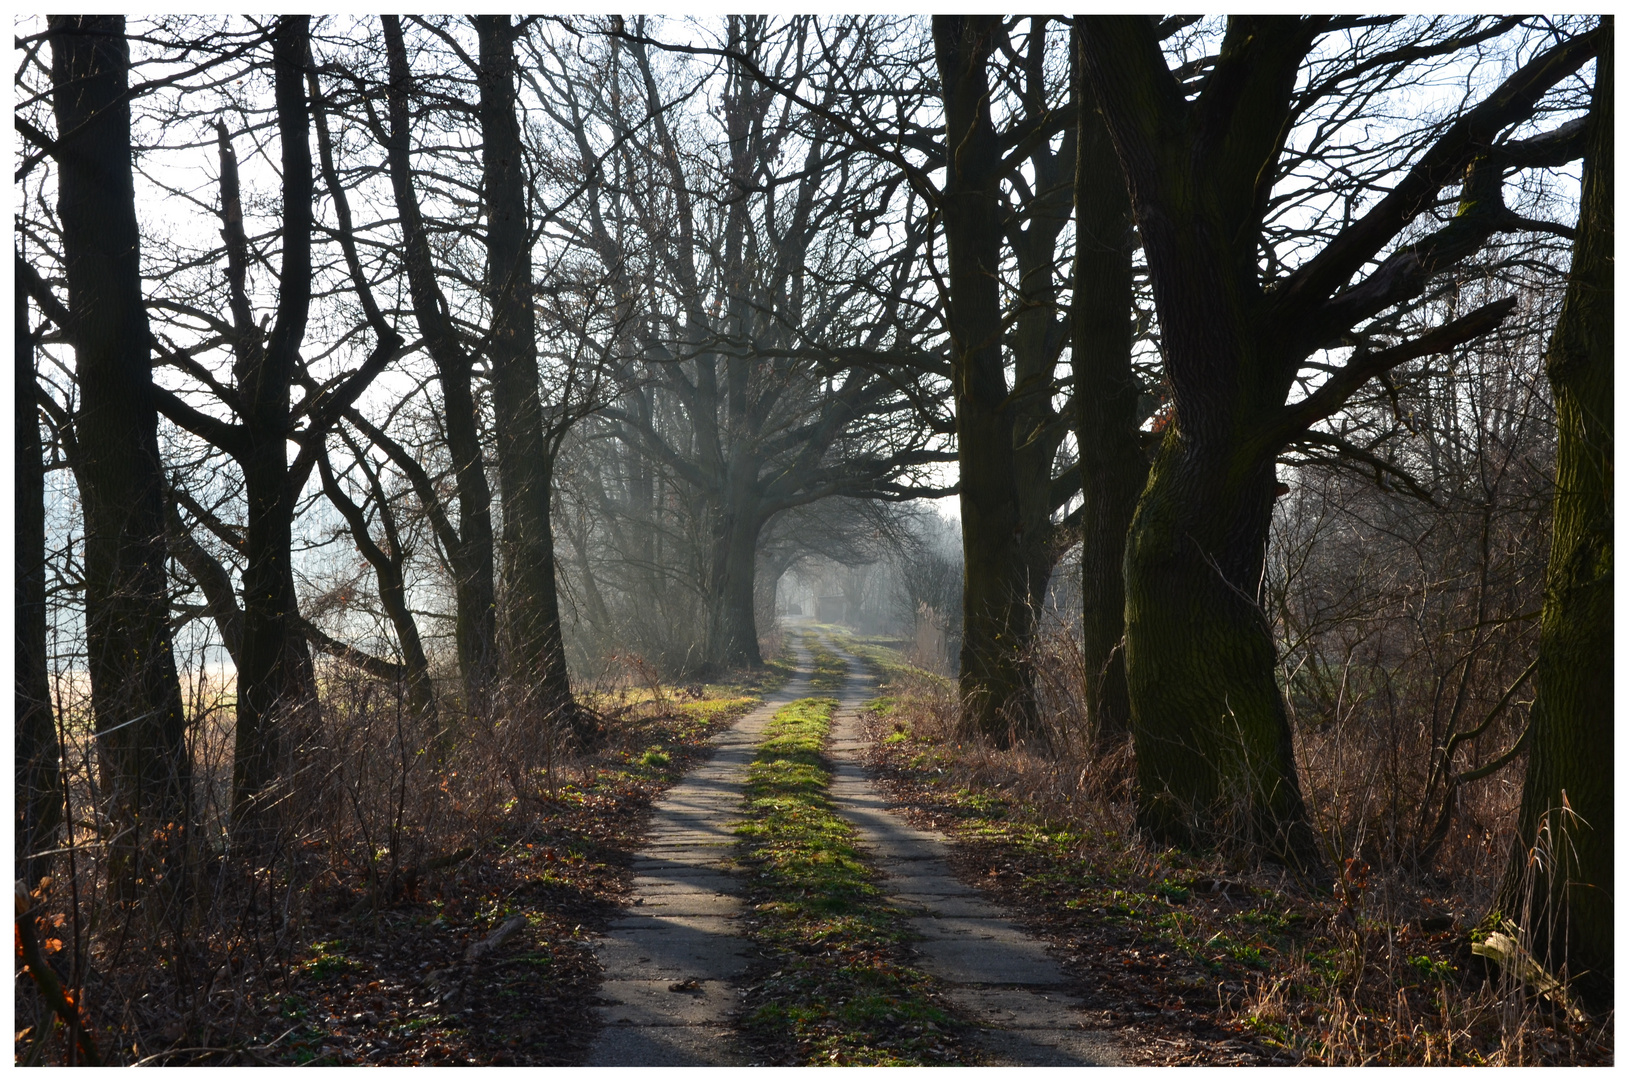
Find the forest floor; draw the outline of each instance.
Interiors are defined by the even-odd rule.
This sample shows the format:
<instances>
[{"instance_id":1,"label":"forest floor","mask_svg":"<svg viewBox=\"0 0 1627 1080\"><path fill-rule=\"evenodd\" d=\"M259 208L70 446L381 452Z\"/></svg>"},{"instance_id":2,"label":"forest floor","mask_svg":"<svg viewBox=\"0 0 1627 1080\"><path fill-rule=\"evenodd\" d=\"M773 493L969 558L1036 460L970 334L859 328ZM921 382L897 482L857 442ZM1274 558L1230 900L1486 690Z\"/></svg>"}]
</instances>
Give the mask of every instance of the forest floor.
<instances>
[{"instance_id":1,"label":"forest floor","mask_svg":"<svg viewBox=\"0 0 1627 1080\"><path fill-rule=\"evenodd\" d=\"M248 1051L214 1056L187 1053L186 1059L276 1064L372 1064L558 1065L579 1063L595 1033L594 999L601 973L589 943L627 899L630 854L637 849L652 801L710 752L709 740L784 679L785 671L771 668L764 676L731 685L665 691L666 701L618 724L612 747L578 764L574 779L523 812L430 883L393 904L370 907L361 893L326 894L288 979L255 1008L264 1026Z\"/></svg>"},{"instance_id":2,"label":"forest floor","mask_svg":"<svg viewBox=\"0 0 1627 1080\"><path fill-rule=\"evenodd\" d=\"M1109 1034L1125 1064L1610 1064L1613 1024L1575 1023L1544 1002L1517 1003L1479 975L1463 922L1424 896L1397 918L1362 908L1361 880L1348 880L1338 899L1304 889L1271 868L1147 847L1119 807L1057 807L1026 790L1024 777L931 726L919 689L933 678L904 665L892 641L826 635L863 662L877 681L860 729L863 765L897 815L942 835L954 873L1050 949L1065 971L1079 1025ZM129 1048L131 1060L176 1064L577 1065L602 1026L596 1009L602 971L591 944L630 903L631 867L655 800L711 752L711 740L786 679L787 663L738 685L658 691L666 700L621 721L610 747L572 766L569 783L524 809L390 903L371 903L364 889L332 886L312 898L303 945L257 998L236 1000L232 1016L146 1029L163 1038ZM975 1063L983 1059L969 1035L976 1021L957 1013L914 965L911 937L877 888L877 864L830 815L828 762L816 750L829 725L830 702L787 713L753 770L741 866L752 873L744 931L765 957L743 978L740 1035L758 1059L777 1062ZM813 694L835 694L847 672L816 646ZM855 985L887 982L885 1015L867 1010ZM814 893L827 887L845 895L834 905Z\"/></svg>"},{"instance_id":3,"label":"forest floor","mask_svg":"<svg viewBox=\"0 0 1627 1080\"><path fill-rule=\"evenodd\" d=\"M1370 901L1365 865L1346 866L1334 895L1308 889L1270 865L1151 847L1136 835L1127 805L1072 805L1036 796L1036 781L1021 768L945 737L911 692L933 677L907 667L890 640L836 638L866 659L881 687L870 707L868 766L908 820L952 837L952 861L963 880L976 883L1064 958L1097 1024L1115 1030L1130 1064L1610 1064L1613 1060L1613 1018L1577 1022L1552 1002L1527 999L1519 986L1502 985L1470 948L1473 928L1441 898L1419 891L1396 911Z\"/></svg>"}]
</instances>

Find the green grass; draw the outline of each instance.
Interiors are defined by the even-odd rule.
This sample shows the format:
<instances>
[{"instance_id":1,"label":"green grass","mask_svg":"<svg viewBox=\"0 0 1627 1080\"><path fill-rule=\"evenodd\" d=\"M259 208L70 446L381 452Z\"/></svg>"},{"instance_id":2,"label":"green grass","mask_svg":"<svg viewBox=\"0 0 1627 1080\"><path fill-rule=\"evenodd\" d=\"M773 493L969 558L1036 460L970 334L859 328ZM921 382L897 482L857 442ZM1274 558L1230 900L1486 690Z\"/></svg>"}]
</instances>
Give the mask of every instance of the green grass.
<instances>
[{"instance_id":1,"label":"green grass","mask_svg":"<svg viewBox=\"0 0 1627 1080\"><path fill-rule=\"evenodd\" d=\"M347 943L336 939L331 941L321 941L313 943L311 950L313 954L312 958L302 965L303 972L309 977L316 980L326 980L345 973L361 969L362 964L346 955ZM287 1005L286 999L284 1003L286 1009Z\"/></svg>"},{"instance_id":2,"label":"green grass","mask_svg":"<svg viewBox=\"0 0 1627 1080\"><path fill-rule=\"evenodd\" d=\"M833 694L842 690L847 678L847 666L840 656L826 648L822 640L815 635L805 635L804 640L811 654L814 666L810 684L816 694Z\"/></svg>"},{"instance_id":3,"label":"green grass","mask_svg":"<svg viewBox=\"0 0 1627 1080\"><path fill-rule=\"evenodd\" d=\"M887 904L855 842L853 829L837 816L828 793L830 771L820 753L837 703L827 698L809 698L786 705L774 717L748 775L745 800L746 821L737 829L744 849L741 861L754 869L755 924L751 936L770 956L748 987L743 1029L777 1063L863 1065L930 1065L956 1059L953 1040L958 1023L931 999L927 977L903 962L907 934L901 913Z\"/></svg>"}]
</instances>

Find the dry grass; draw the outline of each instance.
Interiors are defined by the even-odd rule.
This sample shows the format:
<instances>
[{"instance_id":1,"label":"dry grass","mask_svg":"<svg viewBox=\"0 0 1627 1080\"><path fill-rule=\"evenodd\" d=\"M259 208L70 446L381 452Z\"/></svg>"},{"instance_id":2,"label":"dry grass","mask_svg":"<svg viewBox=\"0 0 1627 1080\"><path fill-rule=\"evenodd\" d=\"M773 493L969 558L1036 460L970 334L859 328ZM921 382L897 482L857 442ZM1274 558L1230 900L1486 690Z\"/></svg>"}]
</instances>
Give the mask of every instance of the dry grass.
<instances>
[{"instance_id":1,"label":"dry grass","mask_svg":"<svg viewBox=\"0 0 1627 1080\"><path fill-rule=\"evenodd\" d=\"M1163 1002L1162 1010L1198 1008L1187 987L1195 975L1221 987L1195 1023L1212 1023L1212 1047L1245 1038L1267 1059L1329 1064L1599 1064L1613 1059L1613 1017L1579 1024L1470 952L1470 933L1487 909L1508 855L1518 776L1461 792L1454 832L1426 873L1387 856L1407 849L1386 827L1384 808L1406 795L1387 786L1412 774L1369 766L1378 749L1371 734L1326 725L1300 735L1302 778L1330 864L1341 868L1334 896L1309 891L1244 850L1192 855L1148 845L1134 828L1129 750L1107 760L1092 754L1082 704L1069 688L1079 685L1078 653L1065 636L1052 633L1036 666L1056 756L993 749L960 732L950 683L906 666L887 649L856 647L883 672L884 692L875 733L879 765L936 823L956 833L970 868L1021 906L1105 980L1124 976L1098 962L1120 946L1097 933L1103 914L1142 946L1125 952L1124 965L1147 968L1115 992ZM1232 891L1222 898L1199 900L1195 885L1225 881Z\"/></svg>"},{"instance_id":2,"label":"dry grass","mask_svg":"<svg viewBox=\"0 0 1627 1080\"><path fill-rule=\"evenodd\" d=\"M666 687L645 667L630 662L581 694L604 719L605 742L588 754L571 745L563 727L518 709L486 721L459 714L452 700L431 717L417 714L394 688L333 665L320 668L320 725L290 753L282 784L268 799L276 829L252 851L232 847L226 837L233 715L230 684L195 677L187 683L199 825L164 872L174 887L143 885L139 903L119 902L107 881L97 783L83 697L67 679L59 688L72 827L51 881L34 898L53 966L78 1001L106 1063L290 1063L342 1060L565 1062L585 1031L594 971L578 926L608 912L643 809L697 751L710 731L758 698L762 686ZM565 1023L551 1017L526 1055L458 1026L423 985L422 960L458 958L463 940L516 904L531 919L534 959L504 975L528 975L526 998L584 1014ZM17 1061L61 1064L77 1053L20 969L15 1020ZM337 1018L311 1025L348 994L381 1030L343 1035ZM413 1040L432 1047L418 1058L396 1057ZM393 1014L413 1035L383 1036ZM540 879L530 858L555 857Z\"/></svg>"}]
</instances>

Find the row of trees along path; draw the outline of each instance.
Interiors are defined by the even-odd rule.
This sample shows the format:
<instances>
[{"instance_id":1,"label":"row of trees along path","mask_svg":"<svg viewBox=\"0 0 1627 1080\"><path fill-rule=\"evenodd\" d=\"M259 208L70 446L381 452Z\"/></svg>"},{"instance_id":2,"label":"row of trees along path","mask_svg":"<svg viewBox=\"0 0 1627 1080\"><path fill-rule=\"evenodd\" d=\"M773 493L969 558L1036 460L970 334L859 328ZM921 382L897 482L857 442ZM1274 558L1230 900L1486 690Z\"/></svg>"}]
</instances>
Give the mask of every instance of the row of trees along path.
<instances>
[{"instance_id":1,"label":"row of trees along path","mask_svg":"<svg viewBox=\"0 0 1627 1080\"><path fill-rule=\"evenodd\" d=\"M719 865L732 849L748 765L774 712L806 692L808 659L798 648L799 675L719 738L717 754L667 793L655 809L648 842L634 861L635 909L614 923L599 952L605 970L603 1028L586 1064L598 1066L748 1065L731 1032L731 1013L740 1006L733 983L750 965L750 945L734 928L741 911L739 878ZM884 798L859 768L859 710L870 695L870 680L858 677L859 661L844 655L849 669L826 750L835 767L829 795L883 871L890 901L909 911L919 965L944 987L944 997L979 1025L974 1039L988 1063L1000 1065L1110 1065L1119 1060L1109 1034L1085 1030L1066 989L1071 979L1042 946L952 874L945 861L946 838L910 827L888 809Z\"/></svg>"},{"instance_id":2,"label":"row of trees along path","mask_svg":"<svg viewBox=\"0 0 1627 1080\"><path fill-rule=\"evenodd\" d=\"M611 77L556 81L552 40L503 16L477 21L475 54L451 48L476 81L478 130L481 221L457 260L438 247L422 52L412 48L419 21L381 20L382 55L356 67L294 15L216 44L204 67L136 85L122 16L52 16L33 48L49 51L49 84L19 107L18 133L32 147L17 176L50 175L56 213L18 235L17 655L18 874L43 873L61 827L63 785L50 728L40 415L51 421L83 506L83 633L113 879L128 899L142 882L187 891L173 854L199 823L172 621L170 554L197 580L237 673L229 826L242 851L260 847L306 734L320 722L311 645L411 686L421 712L434 707L390 513L362 442L394 465L418 499L449 572L464 710L566 717L590 745L596 720L573 702L561 644L550 503L556 453L577 410L569 393L542 415L532 246L519 241L561 228L616 296L633 296L628 236L659 236L670 302L610 313L621 391L601 412L616 440L681 477L700 513L706 661L757 665L753 579L764 529L829 495L898 500L931 491L905 479L948 457L939 435L954 435L965 559L960 699L967 729L1044 750L1032 671L1033 613L1067 540L1080 536L1088 709L1104 737L1134 740L1139 823L1156 838L1197 847L1239 831L1314 880L1328 875L1303 797L1260 584L1283 454L1316 448L1397 472L1327 424L1401 364L1482 342L1520 307L1481 263L1498 237L1536 231L1575 239L1568 294L1547 356L1558 421L1553 543L1546 590L1523 806L1501 910L1602 1003L1612 972L1613 411L1612 20L1229 17L1191 33L1198 56L1181 64L1170 46L1197 18L935 16L929 38L882 58L866 21L825 50L812 22L794 22L797 48L770 48L770 22L733 19L719 48L666 43L617 18L601 27ZM219 304L144 278L130 103L240 60L269 74L256 125L277 172L276 259L260 252L245 133L217 124ZM399 664L329 639L302 615L293 562L302 494L314 475L347 522L397 637ZM360 409L380 374L420 347L432 360L449 471L439 480ZM1501 73L1386 141L1394 154L1345 169L1379 93L1480 53L1501 48ZM652 54L717 59L730 149L723 168L690 168ZM526 87L574 137L584 170L553 209L528 204L518 106ZM241 526L215 520L167 459L159 416L229 461L241 484ZM1577 226L1527 219L1504 196L1517 175L1583 162ZM1137 247L1156 318L1165 412L1159 432L1144 432L1133 360ZM783 215L755 205L777 126L807 132ZM337 316L360 343L319 380L307 354L337 292L356 299ZM886 259L820 243L864 231L871 192L897 240ZM674 200L641 209L604 182L622 164L644 168ZM41 389L47 330L75 356L67 404ZM378 178L387 243L349 211L358 173ZM379 497L375 537L349 495L339 442ZM457 272L479 285L479 325L450 316ZM481 440L477 353L492 387L493 452ZM180 507L231 552L215 561L187 534ZM694 209L700 172L726 178L709 216ZM803 270L817 262L838 298L813 305ZM1072 347L1071 399L1063 404L1060 356ZM378 148L382 164L347 151L347 139ZM557 213L584 198L590 206L568 227ZM1463 735L1432 748L1449 768ZM176 391L154 381L154 363L173 369ZM683 397L684 424L655 406Z\"/></svg>"}]
</instances>

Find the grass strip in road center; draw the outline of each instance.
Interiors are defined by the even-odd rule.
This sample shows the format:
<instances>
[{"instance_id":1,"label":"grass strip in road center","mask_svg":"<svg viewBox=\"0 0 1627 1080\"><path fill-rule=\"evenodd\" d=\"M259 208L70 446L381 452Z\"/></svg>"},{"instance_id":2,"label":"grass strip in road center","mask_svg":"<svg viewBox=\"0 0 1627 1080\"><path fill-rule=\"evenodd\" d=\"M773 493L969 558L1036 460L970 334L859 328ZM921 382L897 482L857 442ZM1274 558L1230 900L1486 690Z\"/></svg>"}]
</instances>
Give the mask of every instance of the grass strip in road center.
<instances>
[{"instance_id":1,"label":"grass strip in road center","mask_svg":"<svg viewBox=\"0 0 1627 1080\"><path fill-rule=\"evenodd\" d=\"M829 649L821 638L813 634L805 634L803 640L810 652L813 663L813 670L810 680L810 687L818 695L839 693L845 684L847 676L847 665L839 655Z\"/></svg>"},{"instance_id":2,"label":"grass strip in road center","mask_svg":"<svg viewBox=\"0 0 1627 1080\"><path fill-rule=\"evenodd\" d=\"M856 843L852 828L838 816L828 792L831 772L821 753L837 703L825 697L788 703L774 717L748 775L744 823L737 829L745 850L740 861L752 871L750 936L766 956L746 977L741 1028L760 1063L780 1065L924 1065L960 1063L967 1058L959 1039L963 1027L938 1000L928 977L910 966L902 913L887 903Z\"/></svg>"}]
</instances>

